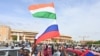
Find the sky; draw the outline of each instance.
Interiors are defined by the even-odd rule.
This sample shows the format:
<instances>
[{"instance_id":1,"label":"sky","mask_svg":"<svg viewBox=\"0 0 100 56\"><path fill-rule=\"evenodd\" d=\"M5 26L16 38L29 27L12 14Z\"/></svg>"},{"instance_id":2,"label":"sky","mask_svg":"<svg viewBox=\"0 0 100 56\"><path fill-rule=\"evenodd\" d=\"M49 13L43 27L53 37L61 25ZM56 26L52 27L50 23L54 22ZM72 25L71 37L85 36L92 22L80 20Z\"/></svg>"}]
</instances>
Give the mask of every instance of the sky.
<instances>
[{"instance_id":1,"label":"sky","mask_svg":"<svg viewBox=\"0 0 100 56\"><path fill-rule=\"evenodd\" d=\"M42 19L37 18L39 19L37 19L33 17L32 16L28 9L29 6L33 4L38 4L49 3L53 2L55 6L55 9L57 17L57 22L59 27L59 31L61 35L71 36L73 40L80 41L78 40L82 40L82 37L85 37L85 40L100 40L100 0L0 0L0 25L6 25L11 27L12 29L21 30L36 32L39 32L46 27L52 22L52 20Z\"/></svg>"}]
</instances>

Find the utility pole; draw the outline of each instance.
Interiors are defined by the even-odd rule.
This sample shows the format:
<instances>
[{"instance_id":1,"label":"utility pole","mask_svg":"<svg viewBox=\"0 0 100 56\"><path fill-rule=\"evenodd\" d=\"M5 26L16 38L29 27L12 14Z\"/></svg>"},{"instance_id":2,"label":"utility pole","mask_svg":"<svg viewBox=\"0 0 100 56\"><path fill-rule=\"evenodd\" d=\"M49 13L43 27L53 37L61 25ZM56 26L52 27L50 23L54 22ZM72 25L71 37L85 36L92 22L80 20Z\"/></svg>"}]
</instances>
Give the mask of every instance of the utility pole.
<instances>
[{"instance_id":1,"label":"utility pole","mask_svg":"<svg viewBox=\"0 0 100 56\"><path fill-rule=\"evenodd\" d=\"M82 38L82 44L85 44L86 39L84 39L89 37L87 36L78 36Z\"/></svg>"}]
</instances>

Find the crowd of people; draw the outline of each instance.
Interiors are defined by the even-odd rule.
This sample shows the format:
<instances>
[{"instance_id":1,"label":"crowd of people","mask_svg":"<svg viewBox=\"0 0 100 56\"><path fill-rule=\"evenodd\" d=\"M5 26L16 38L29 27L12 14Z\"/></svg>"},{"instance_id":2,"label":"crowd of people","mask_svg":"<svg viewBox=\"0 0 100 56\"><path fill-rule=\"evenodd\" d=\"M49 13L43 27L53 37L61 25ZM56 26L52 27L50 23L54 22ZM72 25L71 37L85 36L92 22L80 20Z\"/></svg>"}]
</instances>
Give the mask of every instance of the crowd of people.
<instances>
[{"instance_id":1,"label":"crowd of people","mask_svg":"<svg viewBox=\"0 0 100 56\"><path fill-rule=\"evenodd\" d=\"M26 52L30 55L28 56L87 56L85 55L90 56L100 56L100 48L99 50L100 46L98 46L98 51L94 50L94 46L89 47L91 46L73 46L69 45L71 46L67 45L60 44L58 45L59 44L55 45L51 44L47 45L48 44L44 44L40 45L34 45L33 44L32 49L29 54L29 52ZM89 52L87 53L91 52L93 52L87 55L86 53ZM25 55L23 52L23 55L22 56L24 55L25 56ZM26 51L22 51L24 52ZM21 50L22 50L22 49L21 48Z\"/></svg>"},{"instance_id":2,"label":"crowd of people","mask_svg":"<svg viewBox=\"0 0 100 56\"><path fill-rule=\"evenodd\" d=\"M41 44L35 45L27 41L26 42L22 41L23 42L14 43L16 42L9 43L11 44L6 43L5 47L6 45L6 47L11 46L12 48L17 47L23 47L19 50L18 54L19 52L19 56L86 56L87 51L88 52L92 52L92 54L87 56L91 56L93 54L95 56L100 56L100 46L87 46L89 45L84 46L80 45L76 46L78 45L74 45L60 44ZM23 49L26 47L31 48L31 50Z\"/></svg>"},{"instance_id":3,"label":"crowd of people","mask_svg":"<svg viewBox=\"0 0 100 56\"><path fill-rule=\"evenodd\" d=\"M30 56L30 50L24 49L24 47L23 47L17 52L19 53L18 56Z\"/></svg>"},{"instance_id":4,"label":"crowd of people","mask_svg":"<svg viewBox=\"0 0 100 56\"><path fill-rule=\"evenodd\" d=\"M43 44L45 45L36 45L32 46L32 50L30 51L26 51L23 46L19 51L19 55L22 56L67 56L66 50L64 46L58 46L60 47L51 45ZM27 54L26 55L26 53L27 53Z\"/></svg>"},{"instance_id":5,"label":"crowd of people","mask_svg":"<svg viewBox=\"0 0 100 56\"><path fill-rule=\"evenodd\" d=\"M27 47L31 47L31 45L32 43L28 41L18 41L20 42L14 41L6 42L2 41L1 43L0 41L0 47L5 46L6 47L11 46L18 47L22 47L23 45Z\"/></svg>"}]
</instances>

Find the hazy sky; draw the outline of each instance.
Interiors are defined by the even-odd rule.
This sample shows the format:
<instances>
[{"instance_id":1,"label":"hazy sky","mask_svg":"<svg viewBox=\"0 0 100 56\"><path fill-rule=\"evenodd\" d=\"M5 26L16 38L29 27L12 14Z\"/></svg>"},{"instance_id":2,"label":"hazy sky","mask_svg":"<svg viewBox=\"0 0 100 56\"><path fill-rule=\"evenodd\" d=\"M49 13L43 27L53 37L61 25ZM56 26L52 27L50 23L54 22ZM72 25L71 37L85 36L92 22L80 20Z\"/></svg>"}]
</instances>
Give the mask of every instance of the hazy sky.
<instances>
[{"instance_id":1,"label":"hazy sky","mask_svg":"<svg viewBox=\"0 0 100 56\"><path fill-rule=\"evenodd\" d=\"M85 40L100 40L100 0L0 0L0 25L5 25L10 26L12 29L23 30L37 32L39 32L46 27L52 22L52 20L42 19L36 18L32 17L31 13L29 12L28 7L29 6L33 4L46 3L54 2L55 6L55 10L57 15L57 22L59 26L59 30L61 35L65 35L72 36L74 40L82 40L83 35L84 36L86 37Z\"/></svg>"}]
</instances>

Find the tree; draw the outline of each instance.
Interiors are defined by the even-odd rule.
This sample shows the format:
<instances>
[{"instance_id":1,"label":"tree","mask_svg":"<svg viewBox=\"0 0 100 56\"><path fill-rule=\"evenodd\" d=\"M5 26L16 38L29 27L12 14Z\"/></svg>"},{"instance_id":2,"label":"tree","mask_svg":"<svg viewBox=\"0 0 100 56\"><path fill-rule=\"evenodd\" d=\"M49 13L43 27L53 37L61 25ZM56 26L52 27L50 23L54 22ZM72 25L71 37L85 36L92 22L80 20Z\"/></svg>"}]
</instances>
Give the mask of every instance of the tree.
<instances>
[{"instance_id":1,"label":"tree","mask_svg":"<svg viewBox=\"0 0 100 56\"><path fill-rule=\"evenodd\" d=\"M89 41L85 44L90 45L94 43L95 42Z\"/></svg>"},{"instance_id":2,"label":"tree","mask_svg":"<svg viewBox=\"0 0 100 56\"><path fill-rule=\"evenodd\" d=\"M85 44L91 45L92 44L100 44L100 40L96 41L92 42L94 41L89 41Z\"/></svg>"},{"instance_id":3,"label":"tree","mask_svg":"<svg viewBox=\"0 0 100 56\"><path fill-rule=\"evenodd\" d=\"M12 36L12 40L17 40L17 36L13 35L15 36Z\"/></svg>"},{"instance_id":4,"label":"tree","mask_svg":"<svg viewBox=\"0 0 100 56\"><path fill-rule=\"evenodd\" d=\"M100 39L99 41L96 41L92 44L100 44Z\"/></svg>"}]
</instances>

